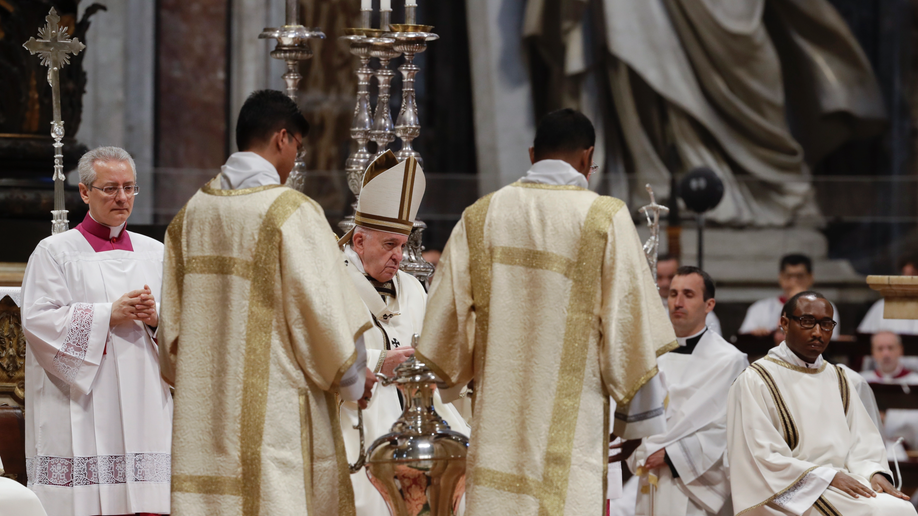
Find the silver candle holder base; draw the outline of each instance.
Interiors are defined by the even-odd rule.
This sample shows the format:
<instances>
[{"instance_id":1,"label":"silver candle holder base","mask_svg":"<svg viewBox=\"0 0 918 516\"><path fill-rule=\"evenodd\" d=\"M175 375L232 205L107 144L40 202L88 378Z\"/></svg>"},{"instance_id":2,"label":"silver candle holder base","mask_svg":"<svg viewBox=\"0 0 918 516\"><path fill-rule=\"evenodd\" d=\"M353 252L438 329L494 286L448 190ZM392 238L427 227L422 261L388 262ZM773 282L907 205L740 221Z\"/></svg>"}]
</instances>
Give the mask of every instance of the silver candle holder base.
<instances>
[{"instance_id":1,"label":"silver candle holder base","mask_svg":"<svg viewBox=\"0 0 918 516\"><path fill-rule=\"evenodd\" d=\"M275 39L277 43L276 47L270 54L272 58L285 61L287 69L283 76L286 87L286 94L297 104L297 91L302 76L299 72L299 63L312 58L313 52L309 44L309 39L325 39L325 34L317 28L308 28L304 26L288 24L278 28L265 28L258 39ZM304 148L299 151L293 168L287 180L287 186L304 192L306 169L305 160L306 152Z\"/></svg>"}]
</instances>

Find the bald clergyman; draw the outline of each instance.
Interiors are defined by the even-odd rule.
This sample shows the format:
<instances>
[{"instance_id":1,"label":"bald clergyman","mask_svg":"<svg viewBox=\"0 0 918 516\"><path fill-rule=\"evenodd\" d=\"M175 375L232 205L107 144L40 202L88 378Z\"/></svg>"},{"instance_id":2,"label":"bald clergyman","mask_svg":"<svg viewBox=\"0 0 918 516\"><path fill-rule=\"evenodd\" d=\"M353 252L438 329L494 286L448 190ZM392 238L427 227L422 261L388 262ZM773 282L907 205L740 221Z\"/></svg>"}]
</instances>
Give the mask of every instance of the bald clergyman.
<instances>
[{"instance_id":1,"label":"bald clergyman","mask_svg":"<svg viewBox=\"0 0 918 516\"><path fill-rule=\"evenodd\" d=\"M852 392L852 385L844 369L827 363L822 357L836 324L831 303L817 292L805 291L791 297L783 307L780 323L787 339L744 371L732 386L728 402L727 433L732 495L735 514L763 515L832 516L912 516L917 513L905 495L893 487L884 442L858 396Z\"/></svg>"}]
</instances>

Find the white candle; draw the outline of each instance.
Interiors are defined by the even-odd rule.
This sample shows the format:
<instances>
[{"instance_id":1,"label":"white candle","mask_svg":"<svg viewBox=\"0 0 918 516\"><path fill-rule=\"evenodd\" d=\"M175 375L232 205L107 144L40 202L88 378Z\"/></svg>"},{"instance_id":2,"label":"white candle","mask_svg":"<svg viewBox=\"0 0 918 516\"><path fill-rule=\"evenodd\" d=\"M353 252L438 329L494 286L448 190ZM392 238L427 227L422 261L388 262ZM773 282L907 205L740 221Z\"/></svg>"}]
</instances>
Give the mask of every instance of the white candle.
<instances>
[{"instance_id":1,"label":"white candle","mask_svg":"<svg viewBox=\"0 0 918 516\"><path fill-rule=\"evenodd\" d=\"M380 11L390 11L392 10L391 5L391 0L380 0Z\"/></svg>"},{"instance_id":2,"label":"white candle","mask_svg":"<svg viewBox=\"0 0 918 516\"><path fill-rule=\"evenodd\" d=\"M364 11L372 11L372 0L361 0L361 10Z\"/></svg>"},{"instance_id":3,"label":"white candle","mask_svg":"<svg viewBox=\"0 0 918 516\"><path fill-rule=\"evenodd\" d=\"M416 7L417 5L417 0L406 0L406 2L405 6L408 7Z\"/></svg>"}]
</instances>

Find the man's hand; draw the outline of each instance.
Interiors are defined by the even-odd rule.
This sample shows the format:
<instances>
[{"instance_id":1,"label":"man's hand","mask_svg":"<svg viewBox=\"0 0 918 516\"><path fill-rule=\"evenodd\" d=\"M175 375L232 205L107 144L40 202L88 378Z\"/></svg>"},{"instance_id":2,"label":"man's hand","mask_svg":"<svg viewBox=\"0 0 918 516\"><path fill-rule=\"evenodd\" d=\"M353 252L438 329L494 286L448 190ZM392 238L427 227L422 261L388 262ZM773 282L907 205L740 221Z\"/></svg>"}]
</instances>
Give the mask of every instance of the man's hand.
<instances>
[{"instance_id":1,"label":"man's hand","mask_svg":"<svg viewBox=\"0 0 918 516\"><path fill-rule=\"evenodd\" d=\"M853 478L842 471L838 471L835 476L830 485L855 498L859 498L860 496L871 497L876 497L876 492L865 486Z\"/></svg>"},{"instance_id":2,"label":"man's hand","mask_svg":"<svg viewBox=\"0 0 918 516\"><path fill-rule=\"evenodd\" d=\"M388 351L379 372L388 377L394 376L394 369L405 361L414 354L414 348L408 346Z\"/></svg>"},{"instance_id":3,"label":"man's hand","mask_svg":"<svg viewBox=\"0 0 918 516\"><path fill-rule=\"evenodd\" d=\"M647 457L645 462L644 467L649 470L659 468L665 465L664 457L665 453L665 449L661 449Z\"/></svg>"},{"instance_id":4,"label":"man's hand","mask_svg":"<svg viewBox=\"0 0 918 516\"><path fill-rule=\"evenodd\" d=\"M617 449L621 450L619 454L611 456L608 458L609 463L621 462L627 460L640 445L642 441L641 439L635 439L618 442L620 443L610 443L609 448L610 450ZM614 435L609 437L614 439Z\"/></svg>"},{"instance_id":5,"label":"man's hand","mask_svg":"<svg viewBox=\"0 0 918 516\"><path fill-rule=\"evenodd\" d=\"M871 481L872 488L878 493L885 493L904 500L910 500L909 496L906 495L897 489L892 485L890 483L885 476L879 473L875 473L872 478Z\"/></svg>"},{"instance_id":6,"label":"man's hand","mask_svg":"<svg viewBox=\"0 0 918 516\"><path fill-rule=\"evenodd\" d=\"M142 301L142 295L149 292L146 290L134 290L123 295L112 304L112 310L110 318L110 326L116 326L123 323L138 320L138 306Z\"/></svg>"},{"instance_id":7,"label":"man's hand","mask_svg":"<svg viewBox=\"0 0 918 516\"><path fill-rule=\"evenodd\" d=\"M154 297L149 286L145 285L141 295L141 300L136 306L136 311L137 319L146 324L152 328L156 328L158 325L158 315L156 311L156 305Z\"/></svg>"},{"instance_id":8,"label":"man's hand","mask_svg":"<svg viewBox=\"0 0 918 516\"><path fill-rule=\"evenodd\" d=\"M365 387L364 395L358 402L358 406L362 409L367 409L368 401L371 399L373 387L377 382L374 372L370 368L366 368Z\"/></svg>"}]
</instances>

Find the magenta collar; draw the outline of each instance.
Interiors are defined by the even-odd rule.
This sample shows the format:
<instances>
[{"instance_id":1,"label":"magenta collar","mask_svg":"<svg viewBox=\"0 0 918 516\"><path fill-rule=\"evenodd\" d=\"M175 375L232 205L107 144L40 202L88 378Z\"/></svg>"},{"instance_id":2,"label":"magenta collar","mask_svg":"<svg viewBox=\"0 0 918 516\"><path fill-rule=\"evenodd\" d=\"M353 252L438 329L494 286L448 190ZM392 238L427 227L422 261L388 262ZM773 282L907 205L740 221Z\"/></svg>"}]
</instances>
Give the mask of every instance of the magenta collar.
<instances>
[{"instance_id":1,"label":"magenta collar","mask_svg":"<svg viewBox=\"0 0 918 516\"><path fill-rule=\"evenodd\" d=\"M75 228L83 235L93 248L95 252L101 252L115 250L120 250L133 251L131 240L125 226L118 237L114 238L109 238L112 229L95 221L88 212L82 222Z\"/></svg>"}]
</instances>

